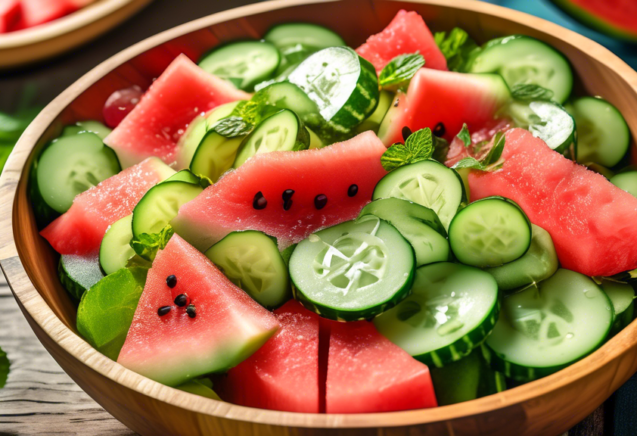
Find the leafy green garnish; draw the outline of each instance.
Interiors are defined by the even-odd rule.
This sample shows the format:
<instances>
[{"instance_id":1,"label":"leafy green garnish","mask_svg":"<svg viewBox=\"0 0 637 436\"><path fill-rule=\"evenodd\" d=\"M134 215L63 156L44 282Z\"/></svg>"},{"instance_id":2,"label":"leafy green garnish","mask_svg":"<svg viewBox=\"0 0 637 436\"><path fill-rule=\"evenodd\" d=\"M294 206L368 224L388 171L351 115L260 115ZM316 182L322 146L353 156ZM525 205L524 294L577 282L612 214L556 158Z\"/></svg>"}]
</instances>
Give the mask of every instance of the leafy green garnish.
<instances>
[{"instance_id":1,"label":"leafy green garnish","mask_svg":"<svg viewBox=\"0 0 637 436\"><path fill-rule=\"evenodd\" d=\"M471 144L471 136L466 123L464 123L462 128L460 132L456 135L463 143L465 147L469 147Z\"/></svg>"},{"instance_id":2,"label":"leafy green garnish","mask_svg":"<svg viewBox=\"0 0 637 436\"><path fill-rule=\"evenodd\" d=\"M452 168L457 169L468 168L483 171L495 171L501 168L503 164L499 162L502 155L505 144L505 137L502 132L498 132L494 137L493 142L493 146L487 155L480 161L472 157L465 158L456 163Z\"/></svg>"},{"instance_id":3,"label":"leafy green garnish","mask_svg":"<svg viewBox=\"0 0 637 436\"><path fill-rule=\"evenodd\" d=\"M432 155L432 158L439 162L444 163L447 157L449 149L449 143L444 138L438 137L434 135L433 137L434 143L434 151Z\"/></svg>"},{"instance_id":4,"label":"leafy green garnish","mask_svg":"<svg viewBox=\"0 0 637 436\"><path fill-rule=\"evenodd\" d=\"M230 117L221 119L210 127L210 130L214 130L218 134L227 138L235 138L240 136L244 136L251 132L254 127L253 124L246 122L244 118L235 116L230 116Z\"/></svg>"},{"instance_id":5,"label":"leafy green garnish","mask_svg":"<svg viewBox=\"0 0 637 436\"><path fill-rule=\"evenodd\" d=\"M130 243L131 246L136 253L143 258L152 262L159 250L163 250L166 246L174 233L174 229L169 224L160 231L160 232L151 234L145 233L139 235L139 238L133 238Z\"/></svg>"},{"instance_id":6,"label":"leafy green garnish","mask_svg":"<svg viewBox=\"0 0 637 436\"><path fill-rule=\"evenodd\" d=\"M493 146L485 158L483 163L487 166L492 165L499 161L502 155L504 149L506 137L505 137L503 132L497 132L493 139L494 144Z\"/></svg>"},{"instance_id":7,"label":"leafy green garnish","mask_svg":"<svg viewBox=\"0 0 637 436\"><path fill-rule=\"evenodd\" d=\"M512 87L511 92L512 97L517 100L528 101L551 101L554 95L553 91L540 86L535 84L517 84Z\"/></svg>"},{"instance_id":8,"label":"leafy green garnish","mask_svg":"<svg viewBox=\"0 0 637 436\"><path fill-rule=\"evenodd\" d=\"M379 76L379 84L381 88L395 87L411 79L425 64L425 60L421 54L414 53L412 54L408 54L400 55L392 59L382 70Z\"/></svg>"},{"instance_id":9,"label":"leafy green garnish","mask_svg":"<svg viewBox=\"0 0 637 436\"><path fill-rule=\"evenodd\" d=\"M0 348L0 389L4 387L6 383L8 376L10 368L10 363L5 352Z\"/></svg>"},{"instance_id":10,"label":"leafy green garnish","mask_svg":"<svg viewBox=\"0 0 637 436\"><path fill-rule=\"evenodd\" d=\"M404 145L399 143L393 145L387 149L381 157L381 164L386 171L391 171L402 166L430 159L434 152L434 144L431 129L425 128L412 133L406 140Z\"/></svg>"},{"instance_id":11,"label":"leafy green garnish","mask_svg":"<svg viewBox=\"0 0 637 436\"><path fill-rule=\"evenodd\" d=\"M450 70L463 72L466 68L468 62L473 52L479 50L478 46L463 29L457 28L453 28L449 33L445 32L439 32L435 33L434 38L436 43L447 60L447 65Z\"/></svg>"}]
</instances>

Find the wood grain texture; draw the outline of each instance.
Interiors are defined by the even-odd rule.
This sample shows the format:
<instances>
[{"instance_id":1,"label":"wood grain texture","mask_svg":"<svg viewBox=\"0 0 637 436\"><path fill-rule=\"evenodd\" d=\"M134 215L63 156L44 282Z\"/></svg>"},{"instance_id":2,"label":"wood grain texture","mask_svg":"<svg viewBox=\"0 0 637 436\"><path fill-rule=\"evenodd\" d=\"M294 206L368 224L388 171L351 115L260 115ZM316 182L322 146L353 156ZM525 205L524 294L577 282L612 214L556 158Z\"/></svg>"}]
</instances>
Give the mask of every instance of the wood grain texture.
<instances>
[{"instance_id":1,"label":"wood grain texture","mask_svg":"<svg viewBox=\"0 0 637 436\"><path fill-rule=\"evenodd\" d=\"M637 132L637 73L601 46L579 35L542 20L518 12L468 0L417 0L411 1L351 0L339 2L306 3L300 0L285 0L254 5L213 15L164 32L116 55L83 77L48 106L23 135L8 163L0 182L0 204L10 207L0 207L0 263L27 319L40 340L69 375L91 396L130 428L142 434L297 436L326 434L354 436L461 435L490 434L515 435L560 434L588 415L637 370L637 327L634 323L589 357L556 374L509 391L466 403L434 409L363 415L310 415L258 410L201 398L158 384L124 368L95 351L74 332L74 311L55 275L56 256L37 234L26 192L26 177L33 152L58 133L62 124L96 112L108 94L118 87L149 82L158 72L147 68L149 58L169 61L182 50L194 58L210 45L240 37L258 36L276 22L295 20L326 24L343 35L349 45L357 46L368 35L382 29L401 7L418 11L435 30L461 26L480 41L505 34L522 33L540 38L562 51L571 61L581 80L578 86L609 100L624 113L634 137ZM342 20L355 15L357 20Z\"/></svg>"}]
</instances>

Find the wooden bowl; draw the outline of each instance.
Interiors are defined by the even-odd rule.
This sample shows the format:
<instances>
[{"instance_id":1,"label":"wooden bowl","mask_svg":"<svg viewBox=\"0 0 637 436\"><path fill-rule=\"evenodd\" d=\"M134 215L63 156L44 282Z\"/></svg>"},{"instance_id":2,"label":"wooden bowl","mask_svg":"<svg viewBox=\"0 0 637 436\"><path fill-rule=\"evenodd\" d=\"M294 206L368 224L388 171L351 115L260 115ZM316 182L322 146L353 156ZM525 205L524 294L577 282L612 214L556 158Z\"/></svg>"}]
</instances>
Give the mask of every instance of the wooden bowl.
<instances>
[{"instance_id":1,"label":"wooden bowl","mask_svg":"<svg viewBox=\"0 0 637 436\"><path fill-rule=\"evenodd\" d=\"M93 39L111 29L137 12L153 0L101 0L67 16L46 24L23 30L0 35L0 69L15 67L52 57L72 49Z\"/></svg>"},{"instance_id":2,"label":"wooden bowl","mask_svg":"<svg viewBox=\"0 0 637 436\"><path fill-rule=\"evenodd\" d=\"M341 34L350 45L357 46L370 34L380 31L401 7L419 12L434 30L460 26L480 41L502 35L522 33L544 40L565 54L579 74L579 87L594 95L601 95L617 106L627 119L633 134L637 136L637 73L600 45L551 23L518 12L471 0L419 0L405 1L353 0L342 2L314 2L306 0L280 0L235 9L200 19L152 37L114 56L84 76L46 107L21 138L0 181L0 263L22 310L38 337L58 362L83 389L119 420L141 434L294 436L319 435L474 435L478 434L519 435L557 435L568 429L593 411L637 370L637 323L633 323L592 355L554 375L499 394L461 404L433 409L374 414L340 415L286 413L248 408L202 398L164 386L128 370L97 352L78 336L75 329L75 310L56 276L57 257L37 232L26 191L28 171L35 152L59 133L62 125L79 119L100 117L102 104L112 91L135 83L145 88L178 53L183 52L194 58L215 44L237 38L260 37L273 24L292 20L315 22L329 26Z\"/></svg>"}]
</instances>

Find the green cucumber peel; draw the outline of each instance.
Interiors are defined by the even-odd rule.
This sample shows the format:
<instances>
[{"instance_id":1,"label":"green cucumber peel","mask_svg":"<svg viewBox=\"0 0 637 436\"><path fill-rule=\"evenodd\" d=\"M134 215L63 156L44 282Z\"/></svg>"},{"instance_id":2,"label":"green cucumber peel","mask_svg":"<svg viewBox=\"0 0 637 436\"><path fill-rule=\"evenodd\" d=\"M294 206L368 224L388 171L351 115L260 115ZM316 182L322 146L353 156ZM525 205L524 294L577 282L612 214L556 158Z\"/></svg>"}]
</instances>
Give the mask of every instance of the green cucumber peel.
<instances>
[{"instance_id":1,"label":"green cucumber peel","mask_svg":"<svg viewBox=\"0 0 637 436\"><path fill-rule=\"evenodd\" d=\"M405 165L426 160L432 157L435 150L433 136L430 128L425 128L412 133L406 140L404 145L399 143L394 144L385 151L381 157L381 164L386 171L391 171Z\"/></svg>"}]
</instances>

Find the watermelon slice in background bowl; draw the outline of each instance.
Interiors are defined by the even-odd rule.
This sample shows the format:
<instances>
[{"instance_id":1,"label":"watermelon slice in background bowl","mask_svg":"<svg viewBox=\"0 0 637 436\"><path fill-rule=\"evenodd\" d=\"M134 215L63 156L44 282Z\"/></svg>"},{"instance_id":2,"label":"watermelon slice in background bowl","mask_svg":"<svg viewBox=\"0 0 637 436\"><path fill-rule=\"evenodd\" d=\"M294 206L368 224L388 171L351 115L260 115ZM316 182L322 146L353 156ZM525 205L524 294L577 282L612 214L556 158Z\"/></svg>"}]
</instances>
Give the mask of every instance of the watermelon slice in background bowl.
<instances>
[{"instance_id":1,"label":"watermelon slice in background bowl","mask_svg":"<svg viewBox=\"0 0 637 436\"><path fill-rule=\"evenodd\" d=\"M43 342L64 368L91 395L128 426L142 434L203 434L215 431L221 434L282 434L315 435L324 430L329 434L375 435L382 431L402 436L419 433L470 435L478 432L497 434L558 434L581 419L599 404L635 370L635 326L630 326L593 355L557 374L501 394L455 406L378 414L325 415L258 410L197 397L169 388L131 371L96 352L74 333L74 308L55 277L56 256L36 232L32 213L26 195L26 170L31 155L59 133L61 125L78 121L78 114L99 113L106 98L116 89L110 88L114 82L121 88L137 85L145 89L155 76L132 67L146 51L180 37L195 42L212 35L220 41L263 34L272 24L292 19L318 22L328 25L343 35L349 44L355 46L363 42L366 36L379 32L401 8L409 8L421 13L434 30L449 29L456 25L464 27L479 41L514 32L526 33L555 45L569 58L580 75L583 87L610 100L624 113L633 132L637 131L637 94L635 73L606 51L585 39L543 21L481 3L458 1L452 4L354 1L296 5L283 3L263 4L211 17L151 39L107 62L63 94L43 112L22 138L0 182L2 204L12 205L0 210L0 262L27 317ZM357 16L359 20L343 20L342 16Z\"/></svg>"}]
</instances>

